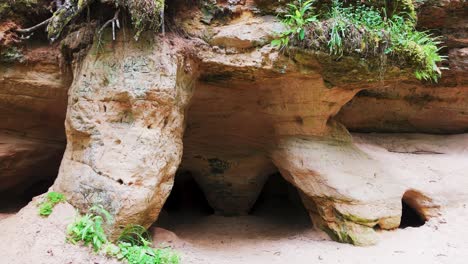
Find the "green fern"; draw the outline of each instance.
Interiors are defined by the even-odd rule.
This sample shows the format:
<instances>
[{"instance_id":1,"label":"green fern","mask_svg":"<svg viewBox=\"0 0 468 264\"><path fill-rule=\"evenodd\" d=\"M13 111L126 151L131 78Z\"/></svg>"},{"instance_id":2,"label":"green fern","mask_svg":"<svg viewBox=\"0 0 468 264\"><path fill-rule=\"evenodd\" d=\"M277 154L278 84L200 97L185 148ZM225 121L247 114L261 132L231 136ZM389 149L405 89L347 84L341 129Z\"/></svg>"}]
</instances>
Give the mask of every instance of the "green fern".
<instances>
[{"instance_id":1,"label":"green fern","mask_svg":"<svg viewBox=\"0 0 468 264\"><path fill-rule=\"evenodd\" d=\"M164 248L156 249L151 247L151 237L148 232L143 226L137 225L129 225L123 229L122 233L115 244L109 242L105 234L104 226L110 224L113 220L112 215L101 206L93 206L86 215L78 217L73 223L68 226L67 233L67 241L74 244L82 242L85 246L92 245L95 252L101 251L110 256L115 257L120 260L124 260L130 264L177 264L181 261L178 253L169 248Z\"/></svg>"},{"instance_id":2,"label":"green fern","mask_svg":"<svg viewBox=\"0 0 468 264\"><path fill-rule=\"evenodd\" d=\"M76 244L82 241L86 247L91 244L95 252L101 250L102 246L108 243L107 237L106 237L103 225L111 222L112 218L110 214L101 206L93 206L86 215L78 217L73 223L68 226L67 231L68 236L67 241Z\"/></svg>"},{"instance_id":3,"label":"green fern","mask_svg":"<svg viewBox=\"0 0 468 264\"><path fill-rule=\"evenodd\" d=\"M316 15L313 15L313 8L312 6L315 0L308 0L302 3L302 0L298 0L298 5L292 4L288 4L289 9L289 13L285 17L283 22L288 28L284 33L283 31L279 39L276 39L271 42L272 46L283 48L289 46L289 38L296 38L302 41L305 37L306 30L306 26L310 23L318 21Z\"/></svg>"},{"instance_id":4,"label":"green fern","mask_svg":"<svg viewBox=\"0 0 468 264\"><path fill-rule=\"evenodd\" d=\"M380 57L383 64L386 55L392 56L397 64L405 64L413 68L415 77L420 80L437 81L441 75L441 68L437 64L446 58L440 55L440 40L425 31L416 31L414 15L407 13L406 9L411 10L411 8L404 9L399 13L388 16L385 7L381 10L360 4L344 6L341 1L333 0L329 8L322 8L320 13L316 13L313 5L315 1L297 1L293 4L288 4L290 10L282 22L289 28L281 34L278 39L273 40L271 45L282 49L292 44L297 45L303 42L313 43L312 48L318 48L325 47L331 55L339 57L345 54L351 54L355 53L361 56L375 56ZM319 35L315 32L324 32ZM321 46L314 44L318 42Z\"/></svg>"}]
</instances>

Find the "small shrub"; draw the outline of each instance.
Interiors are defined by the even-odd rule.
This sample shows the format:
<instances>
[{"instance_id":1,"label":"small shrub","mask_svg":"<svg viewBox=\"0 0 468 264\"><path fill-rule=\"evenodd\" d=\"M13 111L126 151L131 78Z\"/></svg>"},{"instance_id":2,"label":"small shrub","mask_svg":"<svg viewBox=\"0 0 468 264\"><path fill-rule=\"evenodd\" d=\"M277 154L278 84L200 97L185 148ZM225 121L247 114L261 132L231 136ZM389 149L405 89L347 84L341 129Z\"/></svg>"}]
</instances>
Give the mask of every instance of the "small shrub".
<instances>
[{"instance_id":1,"label":"small shrub","mask_svg":"<svg viewBox=\"0 0 468 264\"><path fill-rule=\"evenodd\" d=\"M174 251L168 248L155 249L151 247L151 238L147 230L143 226L137 225L130 225L125 228L115 244L109 242L105 234L104 225L109 224L112 219L111 215L101 206L93 206L88 214L81 216L68 226L68 241L74 244L81 242L86 246L91 244L95 252L101 251L108 255L116 258L120 260L124 260L131 264L177 264L181 261L179 255Z\"/></svg>"},{"instance_id":2,"label":"small shrub","mask_svg":"<svg viewBox=\"0 0 468 264\"><path fill-rule=\"evenodd\" d=\"M151 248L151 238L147 230L143 226L137 225L129 225L122 232L117 241L117 246L111 247L110 254L121 260L124 259L131 264L177 264L180 262L180 258L178 254L169 248L157 249Z\"/></svg>"},{"instance_id":3,"label":"small shrub","mask_svg":"<svg viewBox=\"0 0 468 264\"><path fill-rule=\"evenodd\" d=\"M102 246L108 243L105 233L103 225L111 222L112 218L108 212L101 206L93 206L90 210L90 212L83 216L78 217L73 223L68 226L67 231L68 236L67 239L70 243L76 244L82 241L86 247L91 244L95 252L101 250ZM97 215L93 213L94 211Z\"/></svg>"},{"instance_id":4,"label":"small shrub","mask_svg":"<svg viewBox=\"0 0 468 264\"><path fill-rule=\"evenodd\" d=\"M39 215L46 217L50 215L52 212L56 204L66 201L66 197L63 194L55 192L50 192L46 194L45 199L44 201L38 204L39 208Z\"/></svg>"},{"instance_id":5,"label":"small shrub","mask_svg":"<svg viewBox=\"0 0 468 264\"><path fill-rule=\"evenodd\" d=\"M114 255L120 260L124 259L130 264L177 264L180 262L180 258L177 253L172 250L168 248L156 249L150 247L151 243L146 241L144 245L133 245L130 243L122 242L118 243L118 252Z\"/></svg>"},{"instance_id":6,"label":"small shrub","mask_svg":"<svg viewBox=\"0 0 468 264\"><path fill-rule=\"evenodd\" d=\"M302 41L305 37L306 25L312 22L318 21L317 19L317 15L313 15L313 9L312 5L316 0L308 0L304 2L301 0L299 0L297 5L293 4L288 4L289 9L289 13L284 16L283 23L289 28L284 32L282 32L280 38L272 41L272 45L283 48L288 46L290 38L297 38Z\"/></svg>"}]
</instances>

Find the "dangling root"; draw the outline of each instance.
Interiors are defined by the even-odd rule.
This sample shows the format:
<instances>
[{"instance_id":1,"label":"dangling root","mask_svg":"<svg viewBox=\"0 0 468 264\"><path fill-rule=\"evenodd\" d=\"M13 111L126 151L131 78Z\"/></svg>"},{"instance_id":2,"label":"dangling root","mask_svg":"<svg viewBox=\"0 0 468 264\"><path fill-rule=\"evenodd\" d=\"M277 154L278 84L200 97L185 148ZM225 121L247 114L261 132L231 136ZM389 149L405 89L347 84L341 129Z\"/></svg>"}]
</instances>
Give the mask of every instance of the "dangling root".
<instances>
[{"instance_id":1,"label":"dangling root","mask_svg":"<svg viewBox=\"0 0 468 264\"><path fill-rule=\"evenodd\" d=\"M115 40L115 28L116 26L119 30L120 29L120 25L118 17L120 12L120 9L116 11L113 18L105 22L103 26L100 29L98 33L99 37L100 38L104 29L110 24L112 24L112 32L113 40Z\"/></svg>"},{"instance_id":2,"label":"dangling root","mask_svg":"<svg viewBox=\"0 0 468 264\"><path fill-rule=\"evenodd\" d=\"M18 33L27 34L25 33L30 33L34 31L43 26L44 26L49 23L52 17L51 17L46 20L36 25L29 28L23 29L16 29L15 31Z\"/></svg>"}]
</instances>

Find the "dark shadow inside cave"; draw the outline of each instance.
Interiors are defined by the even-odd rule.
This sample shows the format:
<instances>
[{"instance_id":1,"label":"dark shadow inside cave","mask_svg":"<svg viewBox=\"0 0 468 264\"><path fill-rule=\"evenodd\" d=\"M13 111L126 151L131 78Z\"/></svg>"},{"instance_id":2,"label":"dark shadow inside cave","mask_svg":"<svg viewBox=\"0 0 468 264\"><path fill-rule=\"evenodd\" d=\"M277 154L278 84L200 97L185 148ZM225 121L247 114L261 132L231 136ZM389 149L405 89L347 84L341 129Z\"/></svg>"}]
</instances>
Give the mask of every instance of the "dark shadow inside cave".
<instances>
[{"instance_id":1,"label":"dark shadow inside cave","mask_svg":"<svg viewBox=\"0 0 468 264\"><path fill-rule=\"evenodd\" d=\"M15 188L0 193L0 214L13 214L19 211L23 207L27 205L34 197L42 194L48 191L48 189L52 186L54 181L56 177L52 177L43 179L33 183L27 187Z\"/></svg>"},{"instance_id":2,"label":"dark shadow inside cave","mask_svg":"<svg viewBox=\"0 0 468 264\"><path fill-rule=\"evenodd\" d=\"M401 220L399 228L414 227L419 227L424 225L425 221L417 211L416 209L415 209L406 202L404 198L402 200L402 213Z\"/></svg>"},{"instance_id":3,"label":"dark shadow inside cave","mask_svg":"<svg viewBox=\"0 0 468 264\"><path fill-rule=\"evenodd\" d=\"M307 212L295 187L288 182L278 173L271 175L264 186L256 202L248 215L233 216L227 217L214 214L213 210L209 205L202 191L189 172L177 172L173 189L163 208L158 220L153 226L160 227L170 230L178 236L193 242L206 239L222 240L227 239L240 240L248 238L262 239L269 238L286 238L312 229L312 224Z\"/></svg>"},{"instance_id":4,"label":"dark shadow inside cave","mask_svg":"<svg viewBox=\"0 0 468 264\"><path fill-rule=\"evenodd\" d=\"M189 171L178 171L176 174L172 190L164 205L158 220L158 223L165 225L169 218L174 215L192 217L199 217L212 215L214 211L209 204L203 192Z\"/></svg>"},{"instance_id":5,"label":"dark shadow inside cave","mask_svg":"<svg viewBox=\"0 0 468 264\"><path fill-rule=\"evenodd\" d=\"M249 214L255 216L263 217L279 223L290 223L305 226L311 226L311 221L296 188L282 177L278 172L269 177L262 190L256 202L252 208Z\"/></svg>"}]
</instances>

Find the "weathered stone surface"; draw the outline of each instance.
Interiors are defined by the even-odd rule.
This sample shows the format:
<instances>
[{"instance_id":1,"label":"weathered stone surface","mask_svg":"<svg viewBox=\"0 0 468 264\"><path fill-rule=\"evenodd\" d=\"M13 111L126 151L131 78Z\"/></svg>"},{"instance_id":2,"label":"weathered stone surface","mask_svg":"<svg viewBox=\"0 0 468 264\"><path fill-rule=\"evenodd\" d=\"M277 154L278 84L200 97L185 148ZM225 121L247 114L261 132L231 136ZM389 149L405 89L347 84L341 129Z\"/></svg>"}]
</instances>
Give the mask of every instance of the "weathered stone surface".
<instances>
[{"instance_id":1,"label":"weathered stone surface","mask_svg":"<svg viewBox=\"0 0 468 264\"><path fill-rule=\"evenodd\" d=\"M410 79L391 82L385 82L380 85L375 85L360 93L344 107L337 116L337 120L344 124L350 131L367 132L409 132L432 133L466 133L468 129L468 78L467 72L468 54L467 50L468 40L468 10L466 1L452 0L444 0L440 1L428 1L419 6L418 19L418 27L434 30L441 33L442 46L446 47L440 51L449 57L442 65L448 68L442 72L442 77L437 84L425 83Z\"/></svg>"},{"instance_id":2,"label":"weathered stone surface","mask_svg":"<svg viewBox=\"0 0 468 264\"><path fill-rule=\"evenodd\" d=\"M402 212L402 199L425 219L436 216L440 207L468 200L467 193L459 188L467 185L467 135L445 137L425 135L349 134L346 130L370 132L464 133L468 128L468 119L465 33L459 33L467 26L458 4L442 4L430 10L422 6L420 26L435 29L440 27L447 40L448 69L439 84L421 83L396 67L388 67L382 77L369 60L350 57L332 58L327 53L292 49L287 52L275 50L269 44L273 31L280 27L275 18L262 16L288 1L234 1L202 1L202 8L178 2L179 11L171 9L175 23L189 37L182 40L169 33L163 38L142 37L138 43L125 39L121 34L116 41L107 41L102 49L93 48L83 61L75 60L77 69L69 97L66 125L68 145L54 189L65 193L73 205L83 210L96 203L104 205L116 218L116 226L136 223L148 226L156 219L171 188L174 174L182 158L181 168L192 172L216 212L229 215L246 213L255 201L268 175L279 169L284 177L300 190L304 203L315 225L339 241L362 245L376 243L375 228L392 229L399 226ZM24 68L26 75L6 67L1 78L6 95L1 103L7 111L0 113L7 120L1 128L24 132L45 139L60 130L53 128L59 118L43 119L47 115L63 115L64 104L59 104L64 92L55 64L33 71L47 74L30 76L31 68ZM23 108L43 114L35 124L26 112L20 116L39 127L35 129L9 118ZM40 101L31 87L46 87L41 92L61 94L56 99ZM77 29L64 44L64 50L80 46L72 37L83 34ZM28 91L27 96L10 87L17 85ZM190 60L184 47L189 45L194 59ZM427 18L433 15L443 21L430 22ZM196 86L192 99L192 86Z\"/></svg>"},{"instance_id":3,"label":"weathered stone surface","mask_svg":"<svg viewBox=\"0 0 468 264\"><path fill-rule=\"evenodd\" d=\"M140 224L148 226L156 219L172 187L174 176L182 155L182 138L184 127L184 111L190 97L194 70L188 61L181 55L177 55L175 47L166 40L148 37L137 42L122 39L106 47L105 51L100 51L95 48L87 55L71 87L66 122L68 144L60 169L59 175L53 187L54 190L65 193L74 206L83 210L93 204L101 204L115 216L115 225L119 227L128 224Z\"/></svg>"},{"instance_id":4,"label":"weathered stone surface","mask_svg":"<svg viewBox=\"0 0 468 264\"><path fill-rule=\"evenodd\" d=\"M211 45L229 48L243 49L252 48L258 46L263 46L270 43L274 38L281 34L285 29L284 25L279 20L274 17L267 16L265 17L253 18L241 20L240 22L217 28L216 32L210 42Z\"/></svg>"},{"instance_id":5,"label":"weathered stone surface","mask_svg":"<svg viewBox=\"0 0 468 264\"><path fill-rule=\"evenodd\" d=\"M57 169L63 154L64 147L62 143L58 142L27 138L20 135L0 133L0 193L6 191L12 191L19 192L26 189L33 184L42 180L51 180L57 173Z\"/></svg>"},{"instance_id":6,"label":"weathered stone surface","mask_svg":"<svg viewBox=\"0 0 468 264\"><path fill-rule=\"evenodd\" d=\"M59 51L54 47L39 47L30 49L24 51L23 58L23 63L4 64L0 64L0 111L0 130L12 131L30 137L60 141L65 139L65 135L63 131L63 121L65 117L65 113L67 100L67 92L70 82L71 74L62 71L59 64Z\"/></svg>"},{"instance_id":7,"label":"weathered stone surface","mask_svg":"<svg viewBox=\"0 0 468 264\"><path fill-rule=\"evenodd\" d=\"M56 176L65 145L64 121L69 81L69 74L62 72L59 66L59 55L55 47L36 47L23 50L21 63L0 64L0 168L0 192L9 191L19 192L42 180L52 181Z\"/></svg>"},{"instance_id":8,"label":"weathered stone surface","mask_svg":"<svg viewBox=\"0 0 468 264\"><path fill-rule=\"evenodd\" d=\"M361 245L375 244L376 238L373 227L378 225L381 229L392 229L399 226L401 215L401 203L402 199L409 204L425 219L437 215L439 206L447 206L456 201L466 199L466 195L455 186L467 183L468 169L466 162L468 146L467 135L448 136L410 135L387 135L383 134L369 135L360 134L354 136L354 143L347 141L326 140L318 138L286 138L280 141L278 149L273 152L273 159L284 177L302 191L304 202L315 224L340 241ZM453 181L453 185L441 187L436 184L440 181ZM449 194L446 189L451 189L453 193Z\"/></svg>"},{"instance_id":9,"label":"weathered stone surface","mask_svg":"<svg viewBox=\"0 0 468 264\"><path fill-rule=\"evenodd\" d=\"M83 263L119 264L123 262L94 252L89 248L75 245L66 241L67 227L77 215L76 209L71 205L67 203L61 203L56 205L51 215L47 218L39 215L37 211L37 206L43 197L36 198L16 214L0 221L2 228L2 232L0 232L0 247L2 251L1 263L15 263L19 264L38 263L59 264L76 262L78 260Z\"/></svg>"},{"instance_id":10,"label":"weathered stone surface","mask_svg":"<svg viewBox=\"0 0 468 264\"><path fill-rule=\"evenodd\" d=\"M261 154L255 153L238 156L226 156L226 154L214 152L209 156L201 156L201 153L194 156L186 154L182 164L182 168L191 171L195 179L204 192L208 201L217 214L229 216L247 214L255 203L269 175L274 173L276 169L268 158ZM209 153L202 153L205 155Z\"/></svg>"}]
</instances>

